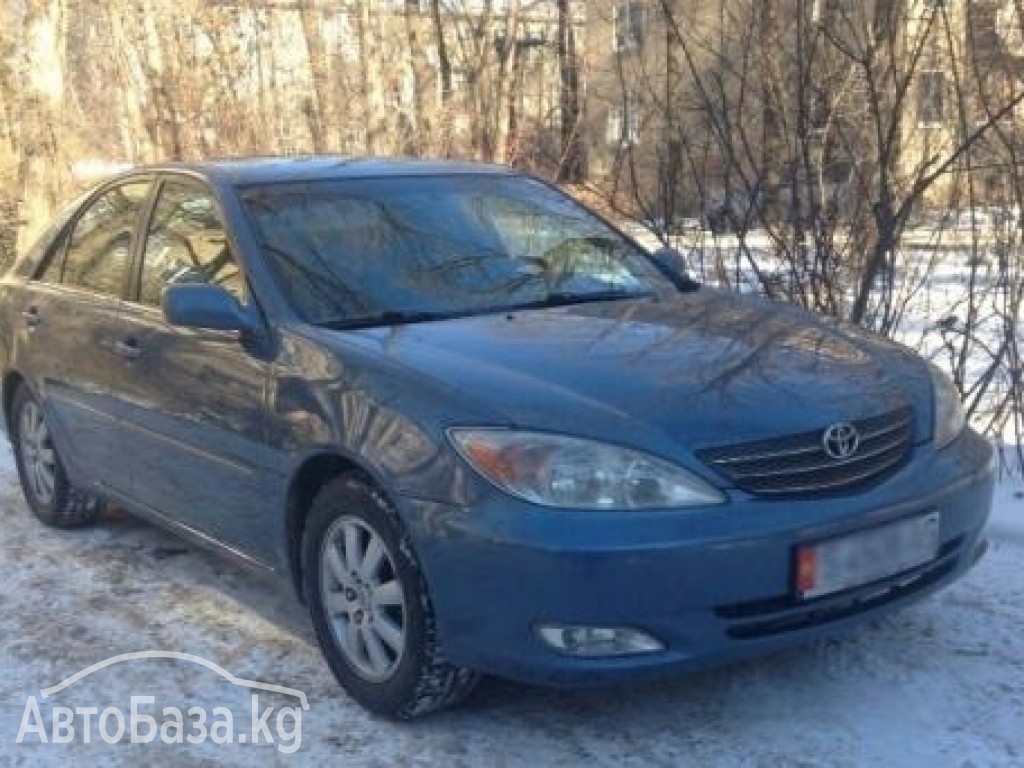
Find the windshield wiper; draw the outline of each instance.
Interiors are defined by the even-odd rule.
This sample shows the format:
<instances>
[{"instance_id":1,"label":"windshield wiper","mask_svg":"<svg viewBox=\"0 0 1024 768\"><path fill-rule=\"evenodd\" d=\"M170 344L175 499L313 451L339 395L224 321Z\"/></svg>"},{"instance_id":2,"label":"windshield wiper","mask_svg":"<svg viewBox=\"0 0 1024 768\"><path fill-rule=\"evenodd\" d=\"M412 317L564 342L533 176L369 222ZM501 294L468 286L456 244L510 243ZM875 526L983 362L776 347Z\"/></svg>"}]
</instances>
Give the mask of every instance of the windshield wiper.
<instances>
[{"instance_id":1,"label":"windshield wiper","mask_svg":"<svg viewBox=\"0 0 1024 768\"><path fill-rule=\"evenodd\" d=\"M653 291L630 291L618 289L602 291L581 293L569 292L553 292L541 299L516 304L471 308L463 310L447 311L389 310L365 316L352 318L342 318L315 323L319 326L335 330L348 330L450 319L478 315L515 311L526 309L547 308L577 304L616 300L647 298L655 296Z\"/></svg>"},{"instance_id":2,"label":"windshield wiper","mask_svg":"<svg viewBox=\"0 0 1024 768\"><path fill-rule=\"evenodd\" d=\"M347 330L414 323L453 318L455 314L448 312L433 311L390 310L370 315L352 318L342 318L316 323L318 326L338 330Z\"/></svg>"},{"instance_id":3,"label":"windshield wiper","mask_svg":"<svg viewBox=\"0 0 1024 768\"><path fill-rule=\"evenodd\" d=\"M551 292L541 299L514 305L507 308L509 310L514 310L538 308L547 308L580 304L619 300L649 298L656 296L653 291L632 291L621 289L592 292Z\"/></svg>"}]
</instances>

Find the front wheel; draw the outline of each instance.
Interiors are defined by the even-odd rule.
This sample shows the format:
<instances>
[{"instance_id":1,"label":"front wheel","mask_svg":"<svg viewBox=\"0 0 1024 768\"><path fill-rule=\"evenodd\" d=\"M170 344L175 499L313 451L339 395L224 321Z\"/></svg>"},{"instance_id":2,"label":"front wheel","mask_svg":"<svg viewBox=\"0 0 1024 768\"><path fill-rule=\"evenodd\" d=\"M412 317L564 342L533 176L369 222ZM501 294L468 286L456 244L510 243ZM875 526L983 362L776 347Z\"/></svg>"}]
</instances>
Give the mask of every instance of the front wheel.
<instances>
[{"instance_id":1,"label":"front wheel","mask_svg":"<svg viewBox=\"0 0 1024 768\"><path fill-rule=\"evenodd\" d=\"M478 677L475 672L448 664L441 649L426 585L409 541L391 505L374 487L356 474L347 474L327 484L317 497L310 512L303 539L304 587L318 641L335 678L356 701L375 713L403 720L458 702L470 692Z\"/></svg>"},{"instance_id":2,"label":"front wheel","mask_svg":"<svg viewBox=\"0 0 1024 768\"><path fill-rule=\"evenodd\" d=\"M27 502L34 515L46 525L61 528L79 527L93 523L100 516L101 506L96 498L73 487L67 478L61 458L55 445L40 404L25 386L20 386L14 396L11 411L10 427L12 444L22 489Z\"/></svg>"}]
</instances>

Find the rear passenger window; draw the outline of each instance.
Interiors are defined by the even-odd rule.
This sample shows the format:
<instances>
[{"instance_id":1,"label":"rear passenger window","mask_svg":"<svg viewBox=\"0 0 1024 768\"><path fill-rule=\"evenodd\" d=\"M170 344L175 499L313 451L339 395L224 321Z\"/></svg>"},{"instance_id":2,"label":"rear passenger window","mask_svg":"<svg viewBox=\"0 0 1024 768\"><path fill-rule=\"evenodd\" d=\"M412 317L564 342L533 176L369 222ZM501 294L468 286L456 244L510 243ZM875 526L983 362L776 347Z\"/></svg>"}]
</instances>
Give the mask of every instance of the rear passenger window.
<instances>
[{"instance_id":1,"label":"rear passenger window","mask_svg":"<svg viewBox=\"0 0 1024 768\"><path fill-rule=\"evenodd\" d=\"M82 195L63 209L52 222L50 226L38 239L27 253L17 269L20 275L30 276L34 279L59 284L68 237L67 224L81 208L88 195Z\"/></svg>"},{"instance_id":2,"label":"rear passenger window","mask_svg":"<svg viewBox=\"0 0 1024 768\"><path fill-rule=\"evenodd\" d=\"M164 184L155 206L144 249L139 296L140 303L160 306L162 292L165 286L178 283L209 283L221 286L244 303L246 295L244 279L233 256L212 193L193 183L171 181Z\"/></svg>"},{"instance_id":3,"label":"rear passenger window","mask_svg":"<svg viewBox=\"0 0 1024 768\"><path fill-rule=\"evenodd\" d=\"M109 190L96 199L75 223L64 261L61 282L113 296L119 295L130 260L133 233L150 188L150 181L139 181L124 184Z\"/></svg>"}]
</instances>

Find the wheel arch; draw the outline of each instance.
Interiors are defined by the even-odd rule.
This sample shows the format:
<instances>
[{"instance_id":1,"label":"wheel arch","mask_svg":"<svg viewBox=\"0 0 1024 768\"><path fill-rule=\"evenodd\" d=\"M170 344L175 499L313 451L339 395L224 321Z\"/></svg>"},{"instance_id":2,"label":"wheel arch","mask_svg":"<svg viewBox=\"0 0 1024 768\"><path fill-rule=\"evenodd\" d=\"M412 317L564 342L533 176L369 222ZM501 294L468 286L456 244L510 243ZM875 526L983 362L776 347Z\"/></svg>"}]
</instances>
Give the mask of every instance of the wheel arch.
<instances>
[{"instance_id":1,"label":"wheel arch","mask_svg":"<svg viewBox=\"0 0 1024 768\"><path fill-rule=\"evenodd\" d=\"M14 396L19 387L25 383L25 377L18 371L13 368L5 372L0 389L0 395L2 395L2 403L4 427L10 438L10 425L11 409L13 405Z\"/></svg>"},{"instance_id":2,"label":"wheel arch","mask_svg":"<svg viewBox=\"0 0 1024 768\"><path fill-rule=\"evenodd\" d=\"M290 580L300 600L305 600L303 586L302 539L306 520L314 500L324 486L339 476L350 473L356 473L386 496L390 497L385 484L372 472L356 460L337 451L322 451L306 458L294 473L289 483L286 498L285 529L288 567Z\"/></svg>"}]
</instances>

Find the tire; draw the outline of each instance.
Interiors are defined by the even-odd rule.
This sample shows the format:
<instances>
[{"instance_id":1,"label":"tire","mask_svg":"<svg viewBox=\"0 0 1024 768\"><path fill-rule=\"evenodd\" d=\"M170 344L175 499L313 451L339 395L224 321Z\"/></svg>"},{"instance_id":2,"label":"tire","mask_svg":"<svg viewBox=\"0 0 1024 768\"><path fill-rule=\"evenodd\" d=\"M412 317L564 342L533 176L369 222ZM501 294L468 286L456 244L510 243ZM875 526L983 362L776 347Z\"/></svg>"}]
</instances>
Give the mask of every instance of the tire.
<instances>
[{"instance_id":1,"label":"tire","mask_svg":"<svg viewBox=\"0 0 1024 768\"><path fill-rule=\"evenodd\" d=\"M433 609L425 581L408 538L393 507L379 491L358 473L349 473L327 483L314 500L305 527L302 547L304 588L318 642L335 677L350 696L371 712L396 719L409 719L457 703L469 694L479 678L476 672L449 664L440 645Z\"/></svg>"},{"instance_id":2,"label":"tire","mask_svg":"<svg viewBox=\"0 0 1024 768\"><path fill-rule=\"evenodd\" d=\"M23 493L30 509L41 522L54 528L73 528L89 525L95 522L101 514L102 506L94 496L80 491L70 484L58 451L52 440L41 405L23 384L17 388L13 398L9 428L12 446ZM40 460L48 469L44 479L39 472Z\"/></svg>"}]
</instances>

